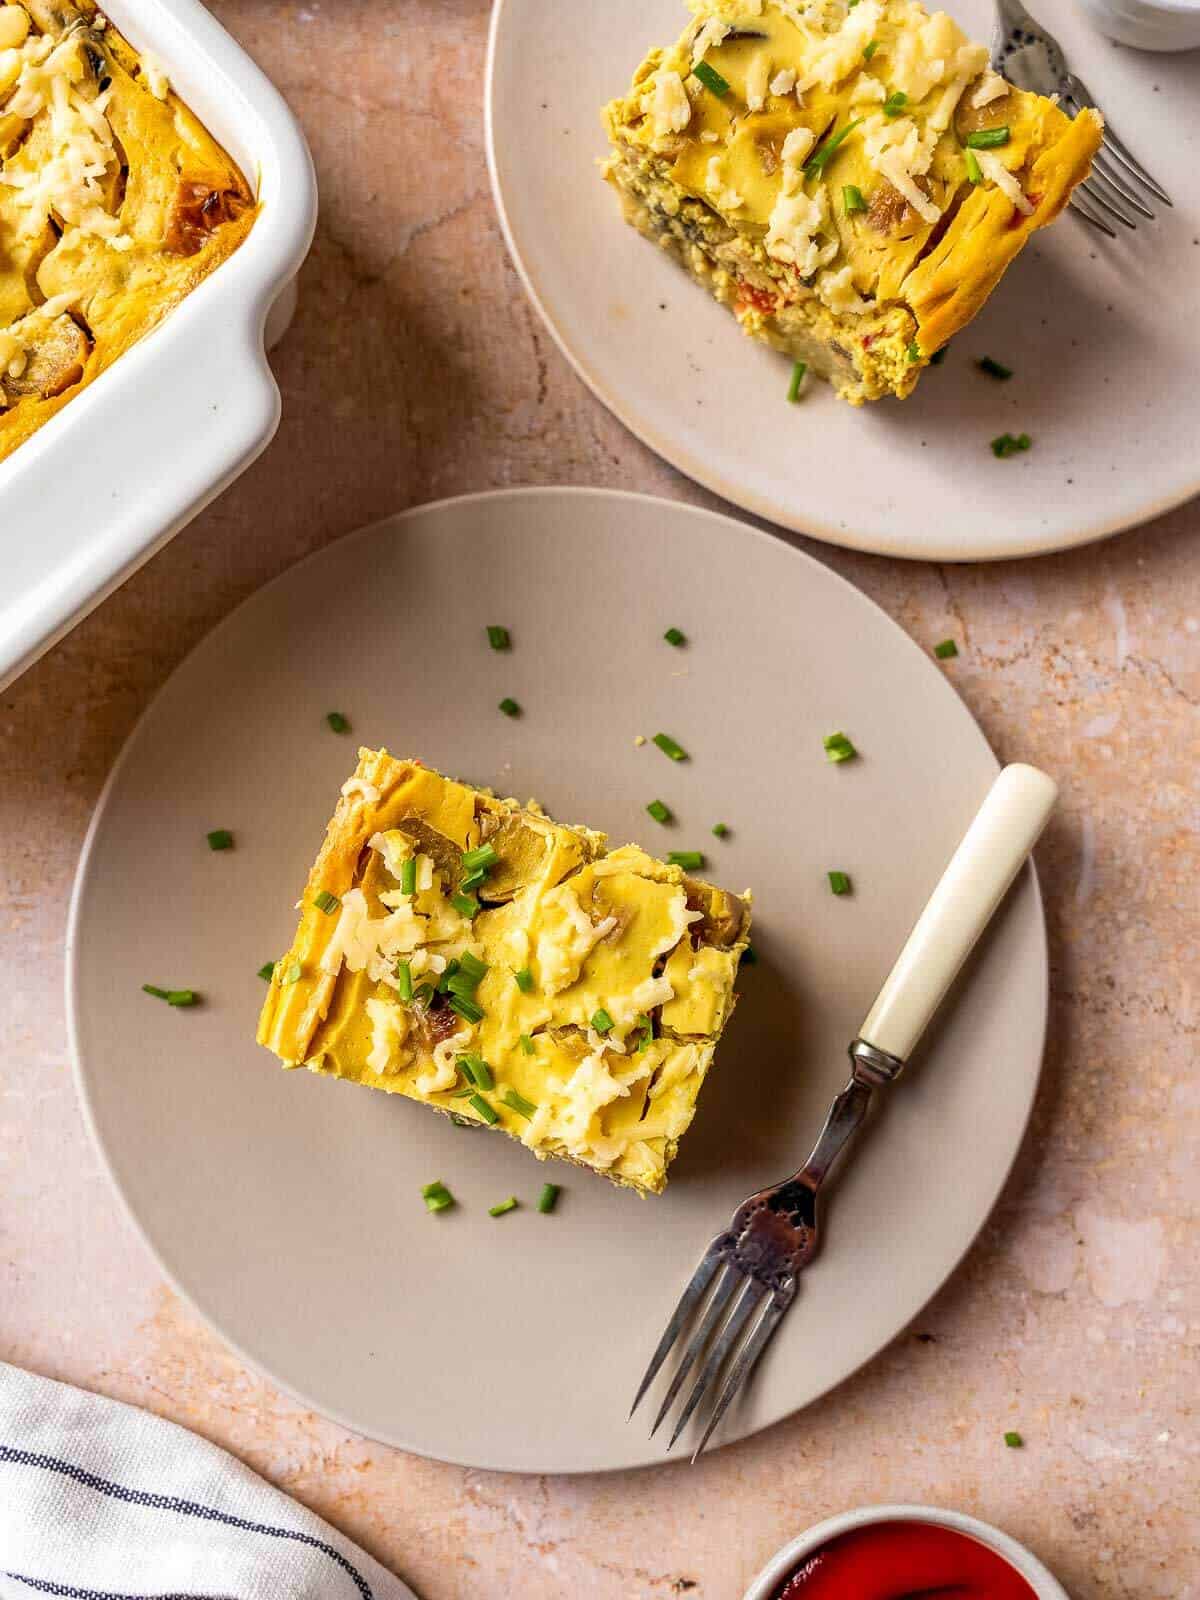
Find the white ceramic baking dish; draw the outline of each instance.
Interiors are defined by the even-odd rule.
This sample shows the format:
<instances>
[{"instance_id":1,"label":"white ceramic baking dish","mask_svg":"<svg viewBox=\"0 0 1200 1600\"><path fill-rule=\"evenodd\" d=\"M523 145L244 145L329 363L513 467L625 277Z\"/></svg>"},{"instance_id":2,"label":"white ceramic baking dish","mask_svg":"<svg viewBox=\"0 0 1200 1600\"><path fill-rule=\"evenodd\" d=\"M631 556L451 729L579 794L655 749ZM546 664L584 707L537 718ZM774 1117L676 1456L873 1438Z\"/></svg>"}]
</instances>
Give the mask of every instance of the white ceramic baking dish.
<instances>
[{"instance_id":1,"label":"white ceramic baking dish","mask_svg":"<svg viewBox=\"0 0 1200 1600\"><path fill-rule=\"evenodd\" d=\"M136 345L0 465L0 689L15 677L172 537L263 450L277 427L281 401L265 357L265 336L272 307L289 305L293 279L310 245L316 214L316 184L309 151L298 123L275 87L198 0L107 0L103 10L136 48L148 48L162 61L177 92L237 160L262 203L262 212L241 247Z\"/></svg>"}]
</instances>

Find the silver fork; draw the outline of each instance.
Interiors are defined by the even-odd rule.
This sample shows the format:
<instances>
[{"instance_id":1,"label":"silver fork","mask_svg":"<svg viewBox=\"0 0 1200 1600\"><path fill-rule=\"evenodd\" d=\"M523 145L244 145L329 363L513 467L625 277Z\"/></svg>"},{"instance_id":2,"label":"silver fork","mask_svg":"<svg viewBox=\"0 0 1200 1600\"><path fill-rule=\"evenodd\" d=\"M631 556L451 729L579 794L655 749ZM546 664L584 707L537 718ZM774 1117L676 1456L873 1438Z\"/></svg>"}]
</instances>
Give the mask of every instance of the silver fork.
<instances>
[{"instance_id":1,"label":"silver fork","mask_svg":"<svg viewBox=\"0 0 1200 1600\"><path fill-rule=\"evenodd\" d=\"M1083 81L1069 69L1060 43L1016 0L996 0L997 17L991 48L991 62L996 71L1018 87L1046 96L1059 95L1063 110L1073 117L1084 108L1100 109ZM1172 207L1170 197L1119 138L1105 117L1103 140L1088 178L1074 192L1070 205L1091 224L1112 238L1119 237L1107 219L1111 218L1130 230L1137 227L1137 215L1153 221L1155 214L1146 203L1147 196Z\"/></svg>"},{"instance_id":2,"label":"silver fork","mask_svg":"<svg viewBox=\"0 0 1200 1600\"><path fill-rule=\"evenodd\" d=\"M657 1431L699 1361L699 1370L675 1423L668 1448L672 1448L703 1400L711 1401L702 1434L691 1457L695 1461L755 1365L795 1297L799 1274L816 1253L819 1238L817 1198L828 1172L865 1118L874 1091L894 1082L970 952L991 919L1046 824L1058 793L1052 778L1028 765L1011 765L998 776L927 903L850 1050L852 1073L846 1088L837 1095L807 1163L787 1181L754 1193L737 1208L728 1228L711 1242L687 1285L646 1370L630 1412L631 1418L674 1346L688 1338L650 1432Z\"/></svg>"}]
</instances>

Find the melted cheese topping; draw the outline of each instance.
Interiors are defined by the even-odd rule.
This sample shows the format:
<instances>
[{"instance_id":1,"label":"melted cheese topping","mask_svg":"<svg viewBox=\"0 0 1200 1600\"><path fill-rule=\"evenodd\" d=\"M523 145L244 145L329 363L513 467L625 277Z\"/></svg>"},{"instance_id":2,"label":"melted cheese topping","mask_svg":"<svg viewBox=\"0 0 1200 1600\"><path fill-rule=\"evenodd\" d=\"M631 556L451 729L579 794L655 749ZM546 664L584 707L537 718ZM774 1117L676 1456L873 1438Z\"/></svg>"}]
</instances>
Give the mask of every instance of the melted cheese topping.
<instances>
[{"instance_id":1,"label":"melted cheese topping","mask_svg":"<svg viewBox=\"0 0 1200 1600\"><path fill-rule=\"evenodd\" d=\"M743 905L631 845L607 852L602 835L554 824L533 808L500 801L382 752L365 752L343 795L302 901L302 917L292 949L276 966L258 1037L286 1061L420 1099L458 1115L479 1118L469 1099L472 1058L486 1061L493 1086L484 1092L500 1126L539 1155L566 1155L647 1192L660 1190L733 1002L733 985L749 922ZM462 915L461 858L484 842L498 857L473 891L481 903L478 913ZM705 911L689 903L695 896L726 909L733 930L720 950L704 943ZM505 1100L509 1091L533 1112L525 1117ZM331 894L340 901L335 915L320 909Z\"/></svg>"}]
</instances>

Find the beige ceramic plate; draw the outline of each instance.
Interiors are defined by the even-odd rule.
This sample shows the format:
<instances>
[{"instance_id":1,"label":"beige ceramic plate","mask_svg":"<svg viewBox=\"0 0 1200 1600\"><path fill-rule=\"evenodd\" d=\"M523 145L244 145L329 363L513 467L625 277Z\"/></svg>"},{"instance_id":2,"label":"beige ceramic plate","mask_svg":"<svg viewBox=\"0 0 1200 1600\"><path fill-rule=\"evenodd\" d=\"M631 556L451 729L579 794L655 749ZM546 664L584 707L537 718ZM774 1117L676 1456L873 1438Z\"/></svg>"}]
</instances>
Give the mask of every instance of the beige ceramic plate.
<instances>
[{"instance_id":1,"label":"beige ceramic plate","mask_svg":"<svg viewBox=\"0 0 1200 1600\"><path fill-rule=\"evenodd\" d=\"M606 148L597 108L625 88L647 47L675 40L687 16L682 0L611 0L586 6L555 0L497 0L493 15L487 107L492 182L510 247L530 295L581 377L636 435L688 475L746 509L836 544L921 559L982 560L1062 549L1143 521L1200 491L1195 379L1200 358L1200 56L1152 57L1111 46L1070 6L1034 0L1122 134L1176 200L1175 210L1112 243L1070 215L1036 237L941 367L927 372L913 398L854 411L817 384L798 406L786 404L790 363L742 336L732 318L620 219L617 199L597 170ZM988 0L948 0L947 8L978 38L989 39L994 11ZM988 441L1006 431L1033 435L1029 454L997 462ZM980 375L973 360L988 354L1016 370L1008 384Z\"/></svg>"},{"instance_id":2,"label":"beige ceramic plate","mask_svg":"<svg viewBox=\"0 0 1200 1600\"><path fill-rule=\"evenodd\" d=\"M545 490L483 496L430 506L353 535L296 567L233 613L174 674L131 738L97 811L80 870L70 929L69 1004L82 1096L117 1185L165 1271L243 1355L293 1394L358 1431L434 1456L491 1468L564 1471L635 1466L663 1453L624 1418L640 1371L696 1256L748 1191L797 1167L846 1071L844 1048L996 771L996 761L939 667L842 579L767 534L683 505L598 491ZM539 1165L518 1146L367 1090L280 1069L253 1042L262 964L287 946L298 894L358 742L387 746L658 849L704 848L715 878L756 893L760 964L744 973L741 1003L663 1199L646 1201L569 1167ZM742 1436L806 1404L873 1355L916 1314L963 1255L999 1192L1022 1135L1038 1075L1046 1001L1045 933L1034 878L1025 874L924 1058L896 1089L835 1197L826 1250L725 1438ZM175 1011L139 992L143 982L201 990L203 1006ZM441 1177L461 1200L456 1212L427 1216L418 1190ZM679 766L633 736L664 730L692 752ZM828 766L821 736L849 733L863 758ZM543 1218L530 1205L548 1176L565 1185L558 1214ZM483 629L495 621L512 629L512 654L490 652ZM236 833L235 850L211 854L204 835L222 826ZM680 820L663 830L643 810L658 796ZM827 868L853 876L853 897L830 896ZM353 736L335 736L322 719L333 708L351 717ZM485 1208L512 1193L523 1209L494 1221ZM497 712L505 694L526 708L519 722ZM670 624L689 634L686 650L662 642Z\"/></svg>"}]
</instances>

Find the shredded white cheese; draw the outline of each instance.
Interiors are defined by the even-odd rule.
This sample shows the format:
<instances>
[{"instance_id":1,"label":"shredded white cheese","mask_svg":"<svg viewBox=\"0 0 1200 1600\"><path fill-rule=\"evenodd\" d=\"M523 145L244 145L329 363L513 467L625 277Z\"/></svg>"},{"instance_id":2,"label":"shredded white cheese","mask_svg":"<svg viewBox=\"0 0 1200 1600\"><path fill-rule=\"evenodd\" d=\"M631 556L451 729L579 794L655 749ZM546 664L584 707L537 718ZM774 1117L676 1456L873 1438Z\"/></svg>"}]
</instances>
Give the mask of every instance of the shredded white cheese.
<instances>
[{"instance_id":1,"label":"shredded white cheese","mask_svg":"<svg viewBox=\"0 0 1200 1600\"><path fill-rule=\"evenodd\" d=\"M690 122L692 109L680 73L670 69L661 69L653 75L653 89L650 105L655 137L660 139L685 130Z\"/></svg>"},{"instance_id":2,"label":"shredded white cheese","mask_svg":"<svg viewBox=\"0 0 1200 1600\"><path fill-rule=\"evenodd\" d=\"M993 71L987 71L971 98L970 104L974 108L981 108L1006 95L1009 91L1009 85L1001 76Z\"/></svg>"},{"instance_id":3,"label":"shredded white cheese","mask_svg":"<svg viewBox=\"0 0 1200 1600\"><path fill-rule=\"evenodd\" d=\"M140 53L141 73L151 94L160 101L165 100L170 88L169 80L164 66L157 56L148 50L142 49Z\"/></svg>"},{"instance_id":4,"label":"shredded white cheese","mask_svg":"<svg viewBox=\"0 0 1200 1600\"><path fill-rule=\"evenodd\" d=\"M756 112L763 108L768 90L769 60L765 53L760 50L752 61L746 75L745 86L746 100L749 111Z\"/></svg>"},{"instance_id":5,"label":"shredded white cheese","mask_svg":"<svg viewBox=\"0 0 1200 1600\"><path fill-rule=\"evenodd\" d=\"M985 177L991 180L1007 197L1022 215L1033 215L1034 208L1025 195L1016 176L1006 168L1003 162L995 152L981 150L976 152L980 167Z\"/></svg>"},{"instance_id":6,"label":"shredded white cheese","mask_svg":"<svg viewBox=\"0 0 1200 1600\"><path fill-rule=\"evenodd\" d=\"M923 135L913 119L908 117L889 119L876 115L870 118L863 135L864 152L871 166L885 177L923 219L932 224L938 221L941 213L938 207L917 183L916 178L927 173L931 164L938 134L936 129L927 128Z\"/></svg>"},{"instance_id":7,"label":"shredded white cheese","mask_svg":"<svg viewBox=\"0 0 1200 1600\"><path fill-rule=\"evenodd\" d=\"M452 1089L457 1081L457 1057L464 1052L471 1043L472 1034L469 1028L438 1043L432 1053L433 1071L419 1073L414 1083L419 1093L427 1095Z\"/></svg>"},{"instance_id":8,"label":"shredded white cheese","mask_svg":"<svg viewBox=\"0 0 1200 1600\"><path fill-rule=\"evenodd\" d=\"M725 183L723 158L719 155L714 155L709 160L706 170L705 183L706 191L718 209L723 212L735 210L741 207L743 200L739 193Z\"/></svg>"},{"instance_id":9,"label":"shredded white cheese","mask_svg":"<svg viewBox=\"0 0 1200 1600\"><path fill-rule=\"evenodd\" d=\"M783 68L770 80L769 87L771 94L783 97L791 94L795 87L796 79L796 72L789 68Z\"/></svg>"},{"instance_id":10,"label":"shredded white cheese","mask_svg":"<svg viewBox=\"0 0 1200 1600\"><path fill-rule=\"evenodd\" d=\"M860 296L853 282L853 267L848 264L837 272L827 271L820 274L816 281L817 293L822 302L838 315L860 315L870 310L870 304Z\"/></svg>"},{"instance_id":11,"label":"shredded white cheese","mask_svg":"<svg viewBox=\"0 0 1200 1600\"><path fill-rule=\"evenodd\" d=\"M341 787L341 793L344 798L359 795L368 803L376 803L380 798L380 792L377 786L356 777L351 777Z\"/></svg>"},{"instance_id":12,"label":"shredded white cheese","mask_svg":"<svg viewBox=\"0 0 1200 1600\"><path fill-rule=\"evenodd\" d=\"M381 1075L387 1072L392 1064L397 1046L403 1046L408 1033L409 1019L407 1011L396 1003L372 997L366 1000L365 1009L372 1026L372 1046L367 1058L367 1065L375 1073Z\"/></svg>"}]
</instances>

